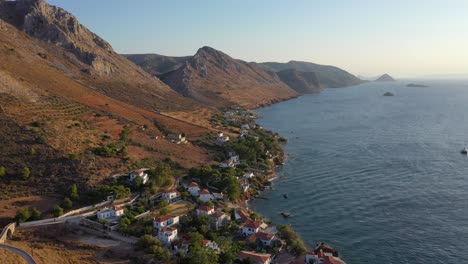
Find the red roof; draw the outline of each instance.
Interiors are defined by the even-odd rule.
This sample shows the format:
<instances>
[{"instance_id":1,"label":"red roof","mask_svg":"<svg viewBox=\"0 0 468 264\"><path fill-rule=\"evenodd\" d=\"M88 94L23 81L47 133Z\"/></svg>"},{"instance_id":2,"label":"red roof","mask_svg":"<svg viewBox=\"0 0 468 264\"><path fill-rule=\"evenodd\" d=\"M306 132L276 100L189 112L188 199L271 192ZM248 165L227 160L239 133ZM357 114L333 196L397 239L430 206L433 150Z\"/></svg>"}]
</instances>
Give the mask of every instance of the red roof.
<instances>
[{"instance_id":1,"label":"red roof","mask_svg":"<svg viewBox=\"0 0 468 264\"><path fill-rule=\"evenodd\" d=\"M238 214L241 219L241 220L245 222L245 221L249 220L249 215L244 210L240 209L236 209L236 213Z\"/></svg>"},{"instance_id":2,"label":"red roof","mask_svg":"<svg viewBox=\"0 0 468 264\"><path fill-rule=\"evenodd\" d=\"M198 193L203 194L210 194L210 193L208 189L203 189Z\"/></svg>"},{"instance_id":3,"label":"red roof","mask_svg":"<svg viewBox=\"0 0 468 264\"><path fill-rule=\"evenodd\" d=\"M334 257L331 255L327 255L323 252L322 248L318 253L319 254L315 254L315 252L314 251L310 251L305 254L310 255L316 255L319 259L323 259L323 262L320 263L327 264L344 264L344 262L338 258L338 259Z\"/></svg>"},{"instance_id":4,"label":"red roof","mask_svg":"<svg viewBox=\"0 0 468 264\"><path fill-rule=\"evenodd\" d=\"M210 206L200 205L197 210L205 211L207 212L211 210L214 210L214 207Z\"/></svg>"},{"instance_id":5,"label":"red roof","mask_svg":"<svg viewBox=\"0 0 468 264\"><path fill-rule=\"evenodd\" d=\"M176 193L181 193L175 189L171 189L165 192L166 193L171 193L175 192Z\"/></svg>"},{"instance_id":6,"label":"red roof","mask_svg":"<svg viewBox=\"0 0 468 264\"><path fill-rule=\"evenodd\" d=\"M244 227L256 229L260 227L263 222L261 221L253 221L249 219L243 226Z\"/></svg>"},{"instance_id":7,"label":"red roof","mask_svg":"<svg viewBox=\"0 0 468 264\"><path fill-rule=\"evenodd\" d=\"M188 187L198 187L199 186L197 182L193 182L189 183Z\"/></svg>"},{"instance_id":8,"label":"red roof","mask_svg":"<svg viewBox=\"0 0 468 264\"><path fill-rule=\"evenodd\" d=\"M160 216L159 218L154 221L158 222L163 222L175 217L176 216L170 215L163 215L165 216Z\"/></svg>"},{"instance_id":9,"label":"red roof","mask_svg":"<svg viewBox=\"0 0 468 264\"><path fill-rule=\"evenodd\" d=\"M263 254L255 252L249 251L241 251L238 257L243 260L246 259L250 259L254 261L256 263L264 263L268 261L271 257L271 254Z\"/></svg>"},{"instance_id":10,"label":"red roof","mask_svg":"<svg viewBox=\"0 0 468 264\"><path fill-rule=\"evenodd\" d=\"M202 239L202 245L206 246L206 245L210 243L212 241L208 240L204 239L203 241Z\"/></svg>"},{"instance_id":11,"label":"red roof","mask_svg":"<svg viewBox=\"0 0 468 264\"><path fill-rule=\"evenodd\" d=\"M271 234L260 232L250 235L246 240L249 242L254 243L258 239L262 241L268 241L272 240L275 236L274 234Z\"/></svg>"},{"instance_id":12,"label":"red roof","mask_svg":"<svg viewBox=\"0 0 468 264\"><path fill-rule=\"evenodd\" d=\"M222 212L218 211L216 212L212 215L212 217L219 218L225 216L226 214Z\"/></svg>"},{"instance_id":13,"label":"red roof","mask_svg":"<svg viewBox=\"0 0 468 264\"><path fill-rule=\"evenodd\" d=\"M162 231L163 233L168 231L172 232L178 230L176 228L170 227L165 227L161 229L161 233Z\"/></svg>"}]
</instances>

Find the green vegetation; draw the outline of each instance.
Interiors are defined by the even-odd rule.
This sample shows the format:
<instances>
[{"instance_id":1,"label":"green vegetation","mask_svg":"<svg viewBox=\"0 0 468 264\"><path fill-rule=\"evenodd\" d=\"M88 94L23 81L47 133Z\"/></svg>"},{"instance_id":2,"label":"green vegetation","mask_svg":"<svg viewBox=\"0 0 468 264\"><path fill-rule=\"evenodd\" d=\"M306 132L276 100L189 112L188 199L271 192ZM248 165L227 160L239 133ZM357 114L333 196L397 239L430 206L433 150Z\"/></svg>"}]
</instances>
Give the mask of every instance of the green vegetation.
<instances>
[{"instance_id":1,"label":"green vegetation","mask_svg":"<svg viewBox=\"0 0 468 264\"><path fill-rule=\"evenodd\" d=\"M62 203L62 207L65 209L69 209L72 208L73 204L72 200L70 198L66 197L65 197Z\"/></svg>"},{"instance_id":2,"label":"green vegetation","mask_svg":"<svg viewBox=\"0 0 468 264\"><path fill-rule=\"evenodd\" d=\"M37 220L41 219L42 213L41 211L36 208L32 208L31 211L31 215L30 219L33 220Z\"/></svg>"},{"instance_id":3,"label":"green vegetation","mask_svg":"<svg viewBox=\"0 0 468 264\"><path fill-rule=\"evenodd\" d=\"M69 194L70 198L75 201L79 199L78 189L76 184L74 184L70 187Z\"/></svg>"},{"instance_id":4,"label":"green vegetation","mask_svg":"<svg viewBox=\"0 0 468 264\"><path fill-rule=\"evenodd\" d=\"M307 249L304 244L304 243L298 234L288 225L281 225L277 227L281 238L285 240L288 247L291 251L297 255L301 255L305 253Z\"/></svg>"},{"instance_id":5,"label":"green vegetation","mask_svg":"<svg viewBox=\"0 0 468 264\"><path fill-rule=\"evenodd\" d=\"M16 216L15 218L18 223L22 223L27 221L31 216L31 212L26 208L22 208L24 209L19 209L16 214Z\"/></svg>"},{"instance_id":6,"label":"green vegetation","mask_svg":"<svg viewBox=\"0 0 468 264\"><path fill-rule=\"evenodd\" d=\"M140 237L140 238L137 242L136 247L140 250L144 251L144 252L153 254L153 255L156 260L163 261L169 261L171 257L171 252L162 246L161 242L151 235L147 234Z\"/></svg>"},{"instance_id":7,"label":"green vegetation","mask_svg":"<svg viewBox=\"0 0 468 264\"><path fill-rule=\"evenodd\" d=\"M30 170L28 167L24 167L22 173L22 178L23 180L27 180L30 176L31 171Z\"/></svg>"},{"instance_id":8,"label":"green vegetation","mask_svg":"<svg viewBox=\"0 0 468 264\"><path fill-rule=\"evenodd\" d=\"M36 155L36 149L32 147L30 153L32 155Z\"/></svg>"},{"instance_id":9,"label":"green vegetation","mask_svg":"<svg viewBox=\"0 0 468 264\"><path fill-rule=\"evenodd\" d=\"M4 166L0 166L0 178L2 178L6 176L6 168Z\"/></svg>"},{"instance_id":10,"label":"green vegetation","mask_svg":"<svg viewBox=\"0 0 468 264\"><path fill-rule=\"evenodd\" d=\"M52 214L56 217L63 215L64 211L63 208L58 205L55 205L52 209Z\"/></svg>"}]
</instances>

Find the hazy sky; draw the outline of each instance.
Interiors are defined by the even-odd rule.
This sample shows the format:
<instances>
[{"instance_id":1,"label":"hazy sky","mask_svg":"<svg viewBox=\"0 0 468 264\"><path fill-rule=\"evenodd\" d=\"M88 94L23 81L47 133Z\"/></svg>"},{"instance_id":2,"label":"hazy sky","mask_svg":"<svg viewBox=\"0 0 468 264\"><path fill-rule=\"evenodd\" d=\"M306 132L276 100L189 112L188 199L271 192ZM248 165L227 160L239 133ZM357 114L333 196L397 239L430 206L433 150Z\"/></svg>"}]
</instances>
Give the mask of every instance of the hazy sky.
<instances>
[{"instance_id":1,"label":"hazy sky","mask_svg":"<svg viewBox=\"0 0 468 264\"><path fill-rule=\"evenodd\" d=\"M119 53L156 53L166 55L193 55L200 46L211 46L239 59L258 62L300 60L339 66L354 74L372 76L387 72L398 77L440 74L468 74L468 0L320 0L166 0L48 0L49 3L63 7L78 17L83 24L111 43Z\"/></svg>"}]
</instances>

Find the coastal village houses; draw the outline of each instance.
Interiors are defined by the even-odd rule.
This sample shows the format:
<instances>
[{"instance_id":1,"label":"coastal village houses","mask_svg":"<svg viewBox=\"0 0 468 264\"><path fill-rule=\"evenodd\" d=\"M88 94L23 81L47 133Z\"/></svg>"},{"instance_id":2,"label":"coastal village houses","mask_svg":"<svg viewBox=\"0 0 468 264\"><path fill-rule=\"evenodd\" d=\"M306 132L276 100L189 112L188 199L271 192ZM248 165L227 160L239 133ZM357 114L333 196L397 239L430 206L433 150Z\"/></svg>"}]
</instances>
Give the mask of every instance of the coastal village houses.
<instances>
[{"instance_id":1,"label":"coastal village houses","mask_svg":"<svg viewBox=\"0 0 468 264\"><path fill-rule=\"evenodd\" d=\"M216 229L220 228L225 224L226 224L229 219L229 216L225 213L218 211L211 215L211 218L212 228Z\"/></svg>"},{"instance_id":2,"label":"coastal village houses","mask_svg":"<svg viewBox=\"0 0 468 264\"><path fill-rule=\"evenodd\" d=\"M260 241L261 241L262 244L266 246L270 246L271 245L273 241L277 240L277 238L275 234L266 233L262 232L257 232L259 233L255 233L249 236L246 241L250 242L251 243L256 243L258 239Z\"/></svg>"},{"instance_id":3,"label":"coastal village houses","mask_svg":"<svg viewBox=\"0 0 468 264\"><path fill-rule=\"evenodd\" d=\"M249 260L253 262L251 263L258 264L270 264L272 261L272 256L271 254L267 254L259 253L251 251L241 251L238 256L238 259L243 260Z\"/></svg>"},{"instance_id":4,"label":"coastal village houses","mask_svg":"<svg viewBox=\"0 0 468 264\"><path fill-rule=\"evenodd\" d=\"M199 193L199 197L200 201L205 202L212 201L214 200L214 196L210 193L208 189L202 189Z\"/></svg>"},{"instance_id":5,"label":"coastal village houses","mask_svg":"<svg viewBox=\"0 0 468 264\"><path fill-rule=\"evenodd\" d=\"M252 234L254 234L260 232L260 230L265 228L268 226L261 221L256 221L248 219L241 227L241 234L244 236L249 236Z\"/></svg>"},{"instance_id":6,"label":"coastal village houses","mask_svg":"<svg viewBox=\"0 0 468 264\"><path fill-rule=\"evenodd\" d=\"M171 226L179 223L179 216L167 215L163 216L162 216L156 219L154 219L153 224L154 229L159 230L165 227Z\"/></svg>"},{"instance_id":7,"label":"coastal village houses","mask_svg":"<svg viewBox=\"0 0 468 264\"><path fill-rule=\"evenodd\" d=\"M181 197L181 193L178 191L174 189L172 189L167 191L162 194L163 200L164 198L167 202L171 203L180 199Z\"/></svg>"},{"instance_id":8,"label":"coastal village houses","mask_svg":"<svg viewBox=\"0 0 468 264\"><path fill-rule=\"evenodd\" d=\"M145 170L141 169L130 173L129 175L129 179L131 183L132 182L139 177L142 179L142 184L144 184L148 183L149 179L149 177Z\"/></svg>"},{"instance_id":9,"label":"coastal village houses","mask_svg":"<svg viewBox=\"0 0 468 264\"><path fill-rule=\"evenodd\" d=\"M214 207L210 206L200 205L196 210L196 212L198 216L201 215L210 215L214 214L215 210L214 212Z\"/></svg>"},{"instance_id":10,"label":"coastal village houses","mask_svg":"<svg viewBox=\"0 0 468 264\"><path fill-rule=\"evenodd\" d=\"M163 227L159 232L157 237L163 244L167 245L178 239L178 231L176 228L170 227Z\"/></svg>"},{"instance_id":11,"label":"coastal village houses","mask_svg":"<svg viewBox=\"0 0 468 264\"><path fill-rule=\"evenodd\" d=\"M106 208L97 212L97 219L100 220L107 220L113 218L119 217L123 215L124 215L124 209L120 207L115 207L111 208Z\"/></svg>"},{"instance_id":12,"label":"coastal village houses","mask_svg":"<svg viewBox=\"0 0 468 264\"><path fill-rule=\"evenodd\" d=\"M306 253L305 262L307 264L345 264L345 262L339 258L338 257L334 257L332 253L326 253L321 248L319 252L310 251Z\"/></svg>"},{"instance_id":13,"label":"coastal village houses","mask_svg":"<svg viewBox=\"0 0 468 264\"><path fill-rule=\"evenodd\" d=\"M186 143L186 141L187 141L185 136L181 134L168 134L167 137L167 139L171 141L173 143L179 144L182 143Z\"/></svg>"},{"instance_id":14,"label":"coastal village houses","mask_svg":"<svg viewBox=\"0 0 468 264\"><path fill-rule=\"evenodd\" d=\"M223 132L218 132L217 134L217 138L216 138L218 142L223 143L228 142L230 140L229 136L224 136Z\"/></svg>"},{"instance_id":15,"label":"coastal village houses","mask_svg":"<svg viewBox=\"0 0 468 264\"><path fill-rule=\"evenodd\" d=\"M189 193L193 196L197 197L199 196L200 188L197 182L190 182L187 189Z\"/></svg>"}]
</instances>

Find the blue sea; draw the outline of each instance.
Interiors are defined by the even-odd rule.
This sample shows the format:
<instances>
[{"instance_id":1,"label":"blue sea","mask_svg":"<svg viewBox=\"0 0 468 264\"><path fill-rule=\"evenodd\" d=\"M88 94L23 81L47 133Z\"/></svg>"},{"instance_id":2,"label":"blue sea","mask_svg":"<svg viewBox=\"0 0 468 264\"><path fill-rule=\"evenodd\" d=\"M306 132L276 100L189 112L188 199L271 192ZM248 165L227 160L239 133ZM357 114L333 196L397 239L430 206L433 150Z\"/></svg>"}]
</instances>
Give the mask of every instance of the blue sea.
<instances>
[{"instance_id":1,"label":"blue sea","mask_svg":"<svg viewBox=\"0 0 468 264\"><path fill-rule=\"evenodd\" d=\"M261 194L269 200L258 199L251 202L249 206L276 223L292 224L310 247L318 241L328 242L338 250L341 256L348 264L425 263L468 263L468 157L459 153L468 143L468 81L416 81L430 87L405 87L408 82L382 83L369 83L347 88L327 89L321 93L308 95L260 109L256 112L262 117L258 121L264 127L279 133L288 138L288 143L284 146L287 154L287 163L278 169L279 179L274 182L273 189ZM285 210L293 214L289 219L278 214ZM394 96L381 96L386 92L392 92ZM288 194L287 200L283 196L284 192Z\"/></svg>"}]
</instances>

